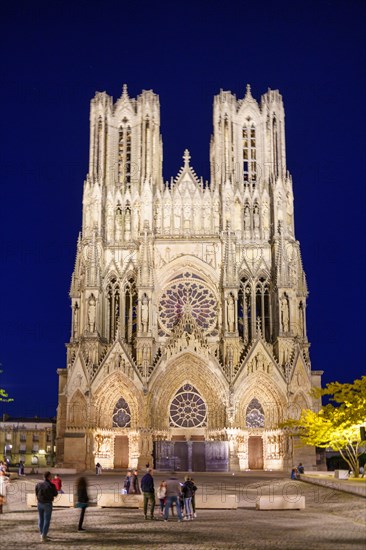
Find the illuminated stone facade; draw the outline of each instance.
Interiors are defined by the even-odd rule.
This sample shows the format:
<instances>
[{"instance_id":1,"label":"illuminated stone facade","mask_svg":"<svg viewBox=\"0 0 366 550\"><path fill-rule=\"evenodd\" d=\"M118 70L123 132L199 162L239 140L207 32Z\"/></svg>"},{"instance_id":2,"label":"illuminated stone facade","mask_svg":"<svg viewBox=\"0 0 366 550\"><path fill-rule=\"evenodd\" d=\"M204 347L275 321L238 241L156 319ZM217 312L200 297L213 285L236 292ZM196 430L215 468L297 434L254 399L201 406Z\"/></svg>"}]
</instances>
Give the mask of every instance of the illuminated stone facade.
<instances>
[{"instance_id":1,"label":"illuminated stone facade","mask_svg":"<svg viewBox=\"0 0 366 550\"><path fill-rule=\"evenodd\" d=\"M311 372L306 325L306 301L308 292L298 242L295 238L292 178L286 168L284 114L280 92L269 90L257 104L248 86L244 99L239 100L230 92L221 91L214 99L213 130L210 153L211 177L209 184L198 177L192 167L188 150L184 151L183 164L177 176L164 184L162 176L162 148L159 97L150 90L133 99L129 98L126 86L116 103L105 93L97 93L90 106L90 165L84 186L82 231L78 239L76 261L71 284L71 337L67 347L67 368L59 370L59 399L57 429L58 464L86 469L98 461L107 468L140 467L149 462L159 469L206 470L282 469L301 457L307 467L315 467L315 450L296 450L279 424L290 415L298 416L302 408L320 404L311 402L308 392L313 385L320 385L320 371Z\"/></svg>"}]
</instances>

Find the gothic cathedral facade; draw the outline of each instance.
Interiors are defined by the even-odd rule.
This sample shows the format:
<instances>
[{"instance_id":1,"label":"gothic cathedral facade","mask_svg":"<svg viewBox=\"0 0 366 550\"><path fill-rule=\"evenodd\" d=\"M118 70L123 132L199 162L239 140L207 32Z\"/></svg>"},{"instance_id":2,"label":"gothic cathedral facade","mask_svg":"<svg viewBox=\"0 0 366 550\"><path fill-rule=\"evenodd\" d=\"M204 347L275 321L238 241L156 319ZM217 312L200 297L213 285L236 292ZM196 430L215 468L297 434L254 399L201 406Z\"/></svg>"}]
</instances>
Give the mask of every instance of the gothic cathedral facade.
<instances>
[{"instance_id":1,"label":"gothic cathedral facade","mask_svg":"<svg viewBox=\"0 0 366 550\"><path fill-rule=\"evenodd\" d=\"M213 134L210 147L211 182L204 182L193 170L188 149L184 153L182 166L176 177L165 183L162 176L162 150L159 97L151 91L144 91L135 99L129 97L126 85L116 103L105 93L97 93L91 102L89 171L84 185L82 230L77 243L76 261L71 284L71 336L67 348L67 367L59 370L59 399L57 421L57 464L84 470L92 468L97 461L106 468L144 467L148 463L161 470L202 471L242 471L248 469L284 469L300 458L309 469L315 467L315 449L299 447L280 425L286 418L298 416L303 408L320 406L309 397L310 388L320 385L321 371L311 371L306 324L307 286L298 242L295 237L292 180L286 166L284 108L280 92L269 89L257 103L248 85L244 99L239 100L231 92L221 91L213 100Z\"/></svg>"}]
</instances>

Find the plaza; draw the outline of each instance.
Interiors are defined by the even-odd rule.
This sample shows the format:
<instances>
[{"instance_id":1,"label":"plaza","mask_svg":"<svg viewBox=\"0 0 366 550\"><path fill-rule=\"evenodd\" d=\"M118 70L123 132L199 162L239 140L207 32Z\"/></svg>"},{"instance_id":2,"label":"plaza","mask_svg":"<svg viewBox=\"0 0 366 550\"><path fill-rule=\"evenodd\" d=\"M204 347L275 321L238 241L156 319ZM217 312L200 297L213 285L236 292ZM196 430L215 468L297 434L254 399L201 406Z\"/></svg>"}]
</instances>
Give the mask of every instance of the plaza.
<instances>
[{"instance_id":1,"label":"plaza","mask_svg":"<svg viewBox=\"0 0 366 550\"><path fill-rule=\"evenodd\" d=\"M167 549L190 550L247 549L256 550L280 548L284 550L310 549L325 550L332 548L343 549L365 549L365 520L366 502L364 498L334 490L331 486L326 487L290 480L282 472L247 472L235 475L229 474L198 474L193 476L198 487L197 497L197 518L193 521L178 523L176 516L165 523L160 518L156 521L145 521L142 509L100 508L96 506L99 494L120 492L125 471L88 476L90 497L95 505L87 508L84 533L77 532L78 510L72 508L54 509L49 535L52 540L48 543L52 548L113 549ZM26 494L34 492L34 487L40 475L12 481L6 512L0 519L2 546L11 549L37 548L41 545L37 528L37 512L35 508L30 509L26 504ZM284 495L291 501L305 495L306 510L260 511L255 509L256 498L262 495ZM223 502L226 495L236 494L239 507L235 510L208 510L203 508L205 495L221 495ZM76 475L65 475L62 480L65 492L72 491ZM164 478L163 473L154 475L155 489ZM183 473L178 473L177 477L183 480Z\"/></svg>"}]
</instances>

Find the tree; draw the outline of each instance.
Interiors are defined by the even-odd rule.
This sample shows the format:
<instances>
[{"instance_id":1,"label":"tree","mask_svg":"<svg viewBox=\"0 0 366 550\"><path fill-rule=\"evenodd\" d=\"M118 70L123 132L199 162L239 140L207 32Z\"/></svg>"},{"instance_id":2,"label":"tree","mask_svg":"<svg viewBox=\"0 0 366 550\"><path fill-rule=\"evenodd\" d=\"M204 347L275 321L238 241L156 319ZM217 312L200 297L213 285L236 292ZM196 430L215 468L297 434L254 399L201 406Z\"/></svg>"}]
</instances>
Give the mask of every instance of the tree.
<instances>
[{"instance_id":1,"label":"tree","mask_svg":"<svg viewBox=\"0 0 366 550\"><path fill-rule=\"evenodd\" d=\"M0 402L12 402L13 400L13 398L10 398L5 390L6 389L0 388ZM0 374L4 371L0 370Z\"/></svg>"},{"instance_id":2,"label":"tree","mask_svg":"<svg viewBox=\"0 0 366 550\"><path fill-rule=\"evenodd\" d=\"M312 391L313 397L330 396L329 400L336 404L329 403L316 412L310 409L304 409L299 419L286 421L285 426L296 427L304 444L325 448L329 447L339 452L354 473L354 477L359 477L359 456L363 454L366 441L361 440L360 427L365 425L366 421L366 375L360 379L355 380L352 384L342 384L338 382L329 383L324 389L316 388Z\"/></svg>"}]
</instances>

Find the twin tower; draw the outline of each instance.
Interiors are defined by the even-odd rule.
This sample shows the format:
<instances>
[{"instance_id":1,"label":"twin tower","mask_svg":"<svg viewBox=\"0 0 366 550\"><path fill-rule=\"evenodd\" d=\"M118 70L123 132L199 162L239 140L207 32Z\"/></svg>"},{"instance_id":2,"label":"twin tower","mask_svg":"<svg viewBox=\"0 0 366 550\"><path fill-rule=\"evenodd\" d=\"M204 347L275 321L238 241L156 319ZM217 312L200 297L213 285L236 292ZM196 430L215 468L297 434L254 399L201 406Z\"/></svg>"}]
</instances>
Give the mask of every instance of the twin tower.
<instances>
[{"instance_id":1,"label":"twin tower","mask_svg":"<svg viewBox=\"0 0 366 550\"><path fill-rule=\"evenodd\" d=\"M298 417L302 409L320 405L309 398L310 387L320 385L321 371L311 371L306 326L307 287L298 242L295 238L292 178L286 168L284 109L280 93L269 89L257 104L248 85L243 100L224 90L214 98L213 131L210 148L211 181L205 183L194 171L188 149L183 154L183 164L176 177L165 183L162 176L163 147L160 132L160 99L151 91L144 91L135 99L129 97L126 85L116 103L105 93L97 93L91 103L89 171L84 185L82 230L77 243L76 261L71 284L71 334L67 349L67 367L59 370L59 398L57 428L58 464L89 470L97 461L106 468L144 467L147 462L159 470L202 471L238 471L248 469L281 469L300 459L309 469L316 466L314 449L295 446L280 425L287 417Z\"/></svg>"}]
</instances>

